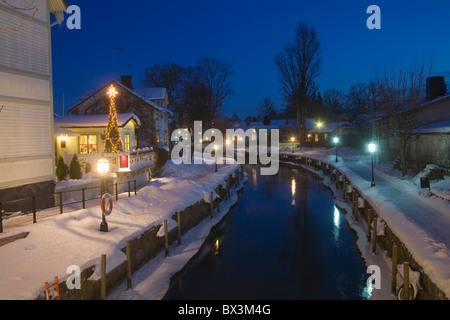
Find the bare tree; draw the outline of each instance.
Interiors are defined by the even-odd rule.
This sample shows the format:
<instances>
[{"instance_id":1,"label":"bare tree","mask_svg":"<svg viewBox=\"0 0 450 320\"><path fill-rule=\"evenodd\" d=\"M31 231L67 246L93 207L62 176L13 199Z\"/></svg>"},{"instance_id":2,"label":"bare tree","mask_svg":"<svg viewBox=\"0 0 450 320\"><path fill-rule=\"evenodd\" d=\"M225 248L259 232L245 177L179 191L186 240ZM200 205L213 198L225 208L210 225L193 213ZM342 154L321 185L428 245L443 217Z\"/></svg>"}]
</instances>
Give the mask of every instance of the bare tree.
<instances>
[{"instance_id":1,"label":"bare tree","mask_svg":"<svg viewBox=\"0 0 450 320\"><path fill-rule=\"evenodd\" d=\"M157 87L165 87L168 92L171 110L176 114L177 125L181 127L187 126L196 120L203 121L205 127L209 127L215 116L218 115L225 99L231 95L231 88L229 83L229 79L232 74L230 63L220 61L214 58L203 57L198 60L196 66L183 67L174 63L170 63L162 65L157 64L147 69L144 77L141 83L146 86Z\"/></svg>"},{"instance_id":2,"label":"bare tree","mask_svg":"<svg viewBox=\"0 0 450 320\"><path fill-rule=\"evenodd\" d=\"M417 114L419 107L425 100L425 93L424 86L426 79L431 73L431 68L427 68L425 64L414 63L411 67L402 67L397 71L385 71L379 80L379 95L381 106L389 121L388 125L393 135L399 140L400 158L400 162L403 176L407 174L407 161L406 157L408 144L414 130L417 126Z\"/></svg>"},{"instance_id":3,"label":"bare tree","mask_svg":"<svg viewBox=\"0 0 450 320\"><path fill-rule=\"evenodd\" d=\"M299 135L301 146L305 144L306 140L306 128L305 124L307 116L307 109L308 97L312 95L316 90L315 80L320 74L320 65L322 60L320 54L320 42L318 38L316 30L304 23L299 23L296 28L295 36L292 42L286 44L283 52L279 53L275 58L275 62L278 67L279 77L286 102L293 105L296 111Z\"/></svg>"},{"instance_id":4,"label":"bare tree","mask_svg":"<svg viewBox=\"0 0 450 320\"><path fill-rule=\"evenodd\" d=\"M209 108L208 117L204 119L207 122L211 122L214 117L220 113L223 103L232 93L231 87L229 83L229 79L233 74L230 63L221 61L215 58L203 57L198 59L196 66L190 69L191 71L191 81L195 83L199 83L208 93L204 95L204 99L207 99L207 104ZM209 126L209 123L205 125Z\"/></svg>"},{"instance_id":5,"label":"bare tree","mask_svg":"<svg viewBox=\"0 0 450 320\"><path fill-rule=\"evenodd\" d=\"M257 113L260 119L264 121L264 122L268 122L276 117L277 115L275 104L271 98L269 97L265 97L264 99L258 102L257 109Z\"/></svg>"},{"instance_id":6,"label":"bare tree","mask_svg":"<svg viewBox=\"0 0 450 320\"><path fill-rule=\"evenodd\" d=\"M162 64L156 64L148 68L146 68L144 77L141 81L144 86L153 87L163 87L167 89L169 100L172 105L176 106L179 100L182 95L183 83L185 78L186 70L185 68L175 63Z\"/></svg>"},{"instance_id":7,"label":"bare tree","mask_svg":"<svg viewBox=\"0 0 450 320\"><path fill-rule=\"evenodd\" d=\"M336 89L327 89L323 94L323 103L329 114L333 120L333 121L337 121L338 117L342 115L345 111L345 100L346 96L343 92Z\"/></svg>"}]
</instances>

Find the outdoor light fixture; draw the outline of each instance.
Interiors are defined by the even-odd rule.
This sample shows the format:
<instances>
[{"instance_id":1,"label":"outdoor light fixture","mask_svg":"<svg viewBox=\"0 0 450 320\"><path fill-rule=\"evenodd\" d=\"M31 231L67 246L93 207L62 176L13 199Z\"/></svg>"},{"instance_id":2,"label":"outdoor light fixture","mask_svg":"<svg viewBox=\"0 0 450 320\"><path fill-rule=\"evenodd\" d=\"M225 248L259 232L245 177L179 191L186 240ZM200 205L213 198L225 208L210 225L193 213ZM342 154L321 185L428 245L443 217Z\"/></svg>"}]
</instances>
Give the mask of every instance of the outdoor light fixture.
<instances>
[{"instance_id":1,"label":"outdoor light fixture","mask_svg":"<svg viewBox=\"0 0 450 320\"><path fill-rule=\"evenodd\" d=\"M334 137L333 140L333 141L335 145L335 151L336 155L335 162L338 162L337 149L337 144L339 143L339 139L338 137Z\"/></svg>"},{"instance_id":2,"label":"outdoor light fixture","mask_svg":"<svg viewBox=\"0 0 450 320\"><path fill-rule=\"evenodd\" d=\"M317 127L320 128L321 128L323 124L321 122L317 122Z\"/></svg>"},{"instance_id":3,"label":"outdoor light fixture","mask_svg":"<svg viewBox=\"0 0 450 320\"><path fill-rule=\"evenodd\" d=\"M97 171L102 175L108 172L109 170L109 162L102 154L102 157L97 160Z\"/></svg>"},{"instance_id":4,"label":"outdoor light fixture","mask_svg":"<svg viewBox=\"0 0 450 320\"><path fill-rule=\"evenodd\" d=\"M295 138L293 137L291 137L292 147L292 153L294 153L294 144Z\"/></svg>"},{"instance_id":5,"label":"outdoor light fixture","mask_svg":"<svg viewBox=\"0 0 450 320\"><path fill-rule=\"evenodd\" d=\"M375 186L374 177L374 152L376 152L377 146L376 144L372 142L368 146L368 148L371 154L372 170L372 176L371 187Z\"/></svg>"},{"instance_id":6,"label":"outdoor light fixture","mask_svg":"<svg viewBox=\"0 0 450 320\"><path fill-rule=\"evenodd\" d=\"M106 174L109 170L109 162L102 154L101 158L98 159L96 165L97 163L97 170L98 172L101 176L101 195L103 195L104 189L104 174Z\"/></svg>"},{"instance_id":7,"label":"outdoor light fixture","mask_svg":"<svg viewBox=\"0 0 450 320\"><path fill-rule=\"evenodd\" d=\"M106 189L104 176L109 170L109 162L102 154L101 158L98 159L96 165L97 163L97 170L99 174L100 172L101 178L101 194L102 198L101 202L102 212L102 221L100 225L100 231L103 232L108 232L108 226L105 219L105 211L104 209L105 205L105 201L106 199L108 203L112 209L112 203L109 203L110 197L108 198L109 194L105 193L104 193Z\"/></svg>"}]
</instances>

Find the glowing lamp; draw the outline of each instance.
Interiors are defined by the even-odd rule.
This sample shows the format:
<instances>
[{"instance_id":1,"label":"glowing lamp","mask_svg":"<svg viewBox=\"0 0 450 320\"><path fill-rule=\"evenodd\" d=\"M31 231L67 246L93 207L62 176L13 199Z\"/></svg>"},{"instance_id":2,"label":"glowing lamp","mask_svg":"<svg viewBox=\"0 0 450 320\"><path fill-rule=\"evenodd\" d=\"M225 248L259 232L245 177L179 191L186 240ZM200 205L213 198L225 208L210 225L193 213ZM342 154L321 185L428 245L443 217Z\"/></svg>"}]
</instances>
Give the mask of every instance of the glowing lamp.
<instances>
[{"instance_id":1,"label":"glowing lamp","mask_svg":"<svg viewBox=\"0 0 450 320\"><path fill-rule=\"evenodd\" d=\"M107 159L103 157L101 157L101 158L97 160L97 170L100 174L104 174L108 172L109 170L109 163Z\"/></svg>"},{"instance_id":2,"label":"glowing lamp","mask_svg":"<svg viewBox=\"0 0 450 320\"><path fill-rule=\"evenodd\" d=\"M370 143L368 146L369 151L372 153L376 151L376 147L377 147L375 143Z\"/></svg>"}]
</instances>

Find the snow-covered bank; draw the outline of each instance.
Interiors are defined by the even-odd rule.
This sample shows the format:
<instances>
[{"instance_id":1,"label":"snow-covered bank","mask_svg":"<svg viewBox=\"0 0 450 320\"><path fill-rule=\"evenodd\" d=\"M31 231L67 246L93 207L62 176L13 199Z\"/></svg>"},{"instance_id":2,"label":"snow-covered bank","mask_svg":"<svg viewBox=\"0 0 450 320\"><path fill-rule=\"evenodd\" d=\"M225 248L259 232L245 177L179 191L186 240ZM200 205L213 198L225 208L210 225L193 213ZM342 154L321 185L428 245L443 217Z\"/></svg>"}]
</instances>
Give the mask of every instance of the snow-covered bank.
<instances>
[{"instance_id":1,"label":"snow-covered bank","mask_svg":"<svg viewBox=\"0 0 450 320\"><path fill-rule=\"evenodd\" d=\"M113 211L107 218L109 233L100 232L101 212L100 206L84 209L54 217L50 219L16 229L15 232L25 231L29 232L27 237L0 247L0 263L1 267L0 282L0 299L35 299L43 290L45 281L52 281L56 275L61 282L68 278L67 268L72 265L80 266L81 270L93 265L99 266L102 253L107 256L107 273L125 261L126 255L120 250L125 247L126 240L133 238L146 231L161 224L164 219L170 221L173 214L203 199L209 201L209 195L219 184L225 185L225 179L239 169L239 165L219 165L219 172L214 172L214 165L175 165L169 161L166 165L164 177L153 181L139 191L136 196L114 202ZM176 227L176 223L169 223L169 229ZM96 271L92 277L98 277L100 273Z\"/></svg>"},{"instance_id":2,"label":"snow-covered bank","mask_svg":"<svg viewBox=\"0 0 450 320\"><path fill-rule=\"evenodd\" d=\"M374 188L370 188L370 180L363 178L370 167L367 167L368 157L360 154L353 150L340 150L339 163L335 162L334 150L306 148L296 152L294 156L302 156L327 162L337 167L340 172L346 176L351 183L376 211L382 219L407 248L417 263L422 267L424 273L450 298L450 254L446 241L448 234L448 216L450 212L450 205L448 200L423 197L421 190L414 182L414 177L399 179L389 167L378 166L376 172L378 182L382 181ZM445 187L450 180L446 179L440 185ZM426 230L422 225L418 225L416 221L420 221L425 224ZM426 214L418 219L413 215ZM426 209L422 212L418 211L419 206ZM391 189L389 185L395 185L398 189ZM436 223L433 219L439 219L439 227ZM292 152L285 155L292 156ZM382 191L381 186L387 189Z\"/></svg>"}]
</instances>

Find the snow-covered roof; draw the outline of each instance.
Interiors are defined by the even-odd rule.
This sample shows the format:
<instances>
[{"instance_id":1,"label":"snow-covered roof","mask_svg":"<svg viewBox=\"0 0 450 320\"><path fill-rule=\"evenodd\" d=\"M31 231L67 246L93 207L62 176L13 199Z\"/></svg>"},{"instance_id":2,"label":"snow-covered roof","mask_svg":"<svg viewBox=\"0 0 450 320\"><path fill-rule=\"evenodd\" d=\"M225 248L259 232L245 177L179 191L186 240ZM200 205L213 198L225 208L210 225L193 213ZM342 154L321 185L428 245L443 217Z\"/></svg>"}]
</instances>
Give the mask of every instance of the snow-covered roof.
<instances>
[{"instance_id":1,"label":"snow-covered roof","mask_svg":"<svg viewBox=\"0 0 450 320\"><path fill-rule=\"evenodd\" d=\"M446 120L446 121L437 122L421 126L417 128L413 131L413 134L450 134L450 120Z\"/></svg>"},{"instance_id":2,"label":"snow-covered roof","mask_svg":"<svg viewBox=\"0 0 450 320\"><path fill-rule=\"evenodd\" d=\"M107 87L112 83L126 90L150 105L154 108L160 111L165 112L172 115L173 112L166 108L160 106L150 99L146 95L150 96L155 95L155 97L161 94L162 90L167 90L164 88L148 88L144 89L149 91L143 93L147 95L137 92L142 89L133 89L133 90L128 87L117 81L112 81L108 83L108 84L97 90L91 88L86 90L83 94L80 99L81 101L73 107L69 109L69 113L74 109L80 104L87 99L92 95ZM160 99L158 98L152 98L155 99ZM154 91L153 93L153 89L155 89Z\"/></svg>"},{"instance_id":3,"label":"snow-covered roof","mask_svg":"<svg viewBox=\"0 0 450 320\"><path fill-rule=\"evenodd\" d=\"M136 88L133 90L142 96L147 99L156 100L162 100L166 98L167 91L166 88Z\"/></svg>"},{"instance_id":4,"label":"snow-covered roof","mask_svg":"<svg viewBox=\"0 0 450 320\"><path fill-rule=\"evenodd\" d=\"M108 123L109 118L109 114L104 114L100 115L76 115L64 117L56 117L54 120L55 125L65 128L86 127L106 127ZM122 113L117 115L117 121L119 126L122 127L126 125L130 120L134 120L141 127L141 122L139 118L133 113Z\"/></svg>"},{"instance_id":5,"label":"snow-covered roof","mask_svg":"<svg viewBox=\"0 0 450 320\"><path fill-rule=\"evenodd\" d=\"M321 127L317 126L310 131L312 133L328 133L333 132L339 128L344 127L348 127L352 128L354 127L350 122L346 121L341 121L343 122L339 122L325 123L320 126Z\"/></svg>"},{"instance_id":6,"label":"snow-covered roof","mask_svg":"<svg viewBox=\"0 0 450 320\"><path fill-rule=\"evenodd\" d=\"M63 128L56 124L54 126L54 135L57 136L79 136L80 134L76 132Z\"/></svg>"}]
</instances>

